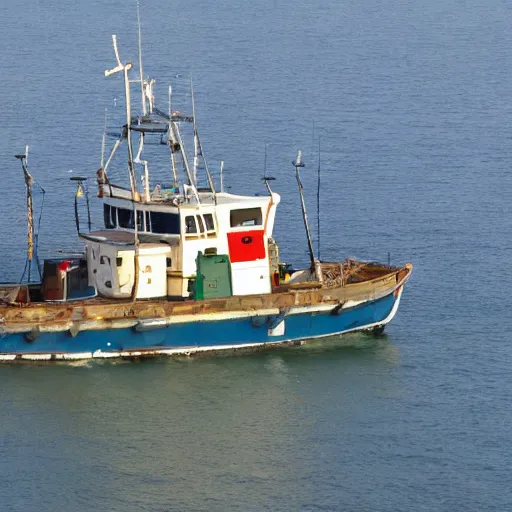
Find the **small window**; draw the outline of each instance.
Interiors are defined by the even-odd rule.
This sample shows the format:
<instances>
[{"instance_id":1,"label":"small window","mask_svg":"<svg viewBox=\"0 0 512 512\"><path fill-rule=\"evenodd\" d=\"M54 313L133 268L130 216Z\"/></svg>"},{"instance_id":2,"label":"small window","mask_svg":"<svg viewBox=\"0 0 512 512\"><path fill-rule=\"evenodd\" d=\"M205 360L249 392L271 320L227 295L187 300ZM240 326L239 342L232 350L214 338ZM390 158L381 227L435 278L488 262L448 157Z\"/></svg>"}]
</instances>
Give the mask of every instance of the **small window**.
<instances>
[{"instance_id":1,"label":"small window","mask_svg":"<svg viewBox=\"0 0 512 512\"><path fill-rule=\"evenodd\" d=\"M144 231L144 212L142 211L137 211L137 229L140 231Z\"/></svg>"},{"instance_id":2,"label":"small window","mask_svg":"<svg viewBox=\"0 0 512 512\"><path fill-rule=\"evenodd\" d=\"M112 229L116 227L115 222L112 221L112 217L111 212L112 209L110 205L106 204L104 204L104 224L106 229Z\"/></svg>"},{"instance_id":3,"label":"small window","mask_svg":"<svg viewBox=\"0 0 512 512\"><path fill-rule=\"evenodd\" d=\"M166 257L166 267L168 268L172 267L172 259L168 257L167 259Z\"/></svg>"},{"instance_id":4,"label":"small window","mask_svg":"<svg viewBox=\"0 0 512 512\"><path fill-rule=\"evenodd\" d=\"M117 257L116 259L116 263L117 267L121 267L123 263L123 258L121 257Z\"/></svg>"},{"instance_id":5,"label":"small window","mask_svg":"<svg viewBox=\"0 0 512 512\"><path fill-rule=\"evenodd\" d=\"M193 233L197 233L196 221L194 216L187 216L185 217L185 221L186 233L188 234Z\"/></svg>"},{"instance_id":6,"label":"small window","mask_svg":"<svg viewBox=\"0 0 512 512\"><path fill-rule=\"evenodd\" d=\"M230 221L231 227L253 226L262 224L262 213L261 208L248 208L246 209L231 210L230 215Z\"/></svg>"},{"instance_id":7,"label":"small window","mask_svg":"<svg viewBox=\"0 0 512 512\"><path fill-rule=\"evenodd\" d=\"M164 234L180 234L180 218L178 214L158 212L151 211L151 232L155 233Z\"/></svg>"},{"instance_id":8,"label":"small window","mask_svg":"<svg viewBox=\"0 0 512 512\"><path fill-rule=\"evenodd\" d=\"M213 215L208 213L209 214L204 214L204 219L207 231L214 231L215 229L214 221L213 219Z\"/></svg>"},{"instance_id":9,"label":"small window","mask_svg":"<svg viewBox=\"0 0 512 512\"><path fill-rule=\"evenodd\" d=\"M131 210L119 208L118 210L118 214L119 226L123 228L132 229L134 228L134 223L133 210Z\"/></svg>"},{"instance_id":10,"label":"small window","mask_svg":"<svg viewBox=\"0 0 512 512\"><path fill-rule=\"evenodd\" d=\"M202 217L200 215L196 215L197 221L199 228L200 233L204 233L205 229L204 230L204 225Z\"/></svg>"},{"instance_id":11,"label":"small window","mask_svg":"<svg viewBox=\"0 0 512 512\"><path fill-rule=\"evenodd\" d=\"M145 231L147 232L151 232L150 214L149 212L145 212Z\"/></svg>"}]
</instances>

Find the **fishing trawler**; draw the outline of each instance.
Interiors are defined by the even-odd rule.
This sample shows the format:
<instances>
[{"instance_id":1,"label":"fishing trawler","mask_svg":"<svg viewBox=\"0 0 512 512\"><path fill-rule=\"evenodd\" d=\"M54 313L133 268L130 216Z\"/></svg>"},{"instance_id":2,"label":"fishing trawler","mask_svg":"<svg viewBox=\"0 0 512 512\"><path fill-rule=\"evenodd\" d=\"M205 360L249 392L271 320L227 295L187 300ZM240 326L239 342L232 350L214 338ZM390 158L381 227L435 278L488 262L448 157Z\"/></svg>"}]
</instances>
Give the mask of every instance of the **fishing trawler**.
<instances>
[{"instance_id":1,"label":"fishing trawler","mask_svg":"<svg viewBox=\"0 0 512 512\"><path fill-rule=\"evenodd\" d=\"M27 185L29 282L0 287L0 360L66 360L96 358L130 358L294 345L310 339L363 330L381 332L397 313L404 285L411 275L412 264L401 267L350 260L326 263L314 256L300 178L303 154L299 152L294 163L310 257L309 267L297 270L281 262L273 231L280 196L270 188L270 178L265 178L267 196L238 196L216 188L201 145L196 122L193 88L191 116L171 110L171 87L167 112L156 108L153 91L154 81L143 76L139 31L139 79L130 79L131 63L121 62L115 35L113 41L116 66L104 75L123 74L127 120L109 155L96 173L99 199L103 202L103 229L92 230L89 210L87 230L81 229L77 206L86 178L74 178L78 185L75 204L77 230L84 252L45 260L41 266L34 249L31 189L33 181L27 167L27 155L17 155L22 164ZM169 183L153 183L148 160L143 160L145 140L156 136L168 150ZM111 181L110 170L114 156L121 146L127 146L129 188ZM192 126L194 155L190 161L185 149L182 126ZM131 105L132 83L140 85L141 111L134 116ZM35 264L41 282L31 283L30 269ZM204 186L200 186L199 173L203 173Z\"/></svg>"}]
</instances>

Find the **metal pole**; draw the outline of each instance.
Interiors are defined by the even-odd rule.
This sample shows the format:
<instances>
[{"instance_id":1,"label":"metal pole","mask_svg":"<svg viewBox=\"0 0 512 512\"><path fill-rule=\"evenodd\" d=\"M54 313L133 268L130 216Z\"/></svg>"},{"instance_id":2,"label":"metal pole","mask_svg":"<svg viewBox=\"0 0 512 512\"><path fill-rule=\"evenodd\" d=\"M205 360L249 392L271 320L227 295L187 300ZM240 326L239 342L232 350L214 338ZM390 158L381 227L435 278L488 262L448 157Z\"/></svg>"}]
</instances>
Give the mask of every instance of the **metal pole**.
<instances>
[{"instance_id":1,"label":"metal pole","mask_svg":"<svg viewBox=\"0 0 512 512\"><path fill-rule=\"evenodd\" d=\"M91 215L90 208L89 194L88 187L85 185L84 184L85 192L86 202L88 218L88 227L90 233L92 229Z\"/></svg>"},{"instance_id":2,"label":"metal pole","mask_svg":"<svg viewBox=\"0 0 512 512\"><path fill-rule=\"evenodd\" d=\"M199 145L197 129L196 121L195 106L195 101L193 84L192 77L190 77L191 96L192 108L193 125L194 139L194 148L193 169L193 173L194 183L197 188L197 173L198 165Z\"/></svg>"},{"instance_id":3,"label":"metal pole","mask_svg":"<svg viewBox=\"0 0 512 512\"><path fill-rule=\"evenodd\" d=\"M142 108L142 112L143 116L147 116L147 111L146 104L144 86L144 80L142 58L142 42L141 33L140 12L140 8L139 1L137 1L137 13L138 35L138 41L139 63L139 73L141 92Z\"/></svg>"},{"instance_id":4,"label":"metal pole","mask_svg":"<svg viewBox=\"0 0 512 512\"><path fill-rule=\"evenodd\" d=\"M321 176L320 170L321 154L321 137L319 137L318 142L318 158L317 181L317 249L318 259L320 260L321 239L320 220L320 198Z\"/></svg>"},{"instance_id":5,"label":"metal pole","mask_svg":"<svg viewBox=\"0 0 512 512\"><path fill-rule=\"evenodd\" d=\"M172 92L172 86L169 86L168 93L168 105L169 113L168 111L169 119L169 139L168 141L170 149L171 162L174 182L172 186L176 189L178 186L178 182L176 162L174 152L174 143L175 145L174 133L172 127Z\"/></svg>"},{"instance_id":6,"label":"metal pole","mask_svg":"<svg viewBox=\"0 0 512 512\"><path fill-rule=\"evenodd\" d=\"M311 264L311 268L314 269L315 267L315 260L313 247L311 237L308 220L305 203L303 195L303 187L301 182L299 169L305 165L302 162L302 151L299 150L296 161L293 163L295 167L296 173L296 177L298 185L301 202L302 213L307 237Z\"/></svg>"},{"instance_id":7,"label":"metal pole","mask_svg":"<svg viewBox=\"0 0 512 512\"><path fill-rule=\"evenodd\" d=\"M33 179L29 172L27 167L28 151L28 147L27 145L25 155L15 155L16 158L20 160L22 165L26 187L27 217L27 251L28 273L28 282L30 282L31 274L31 269L34 252L33 227L33 212L32 189Z\"/></svg>"},{"instance_id":8,"label":"metal pole","mask_svg":"<svg viewBox=\"0 0 512 512\"><path fill-rule=\"evenodd\" d=\"M133 212L134 218L134 285L132 291L132 299L135 300L137 295L139 276L139 251L138 224L136 204L136 199L137 189L133 157L133 153L131 139L131 111L130 90L129 71L132 67L132 63L123 64L120 59L117 44L116 36L112 35L113 44L115 56L117 62L117 66L110 70L105 71L106 78L111 75L122 71L124 76L126 112L126 135L128 150L128 163L130 179Z\"/></svg>"},{"instance_id":9,"label":"metal pole","mask_svg":"<svg viewBox=\"0 0 512 512\"><path fill-rule=\"evenodd\" d=\"M79 219L78 208L78 197L76 193L75 194L74 203L75 221L77 230L77 234L80 235Z\"/></svg>"}]
</instances>

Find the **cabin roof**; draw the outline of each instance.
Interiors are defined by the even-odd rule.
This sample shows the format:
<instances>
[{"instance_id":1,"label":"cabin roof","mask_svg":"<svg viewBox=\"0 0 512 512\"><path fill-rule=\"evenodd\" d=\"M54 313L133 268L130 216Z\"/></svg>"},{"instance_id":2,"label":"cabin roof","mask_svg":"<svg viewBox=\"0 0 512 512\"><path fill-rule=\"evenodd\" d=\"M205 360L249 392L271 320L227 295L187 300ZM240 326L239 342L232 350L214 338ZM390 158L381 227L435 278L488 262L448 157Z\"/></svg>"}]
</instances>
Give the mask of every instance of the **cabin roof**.
<instances>
[{"instance_id":1,"label":"cabin roof","mask_svg":"<svg viewBox=\"0 0 512 512\"><path fill-rule=\"evenodd\" d=\"M115 245L120 245L133 246L135 243L135 236L133 232L117 230L99 230L88 233L81 233L80 237L85 240L101 243L105 243ZM166 245L177 245L179 241L179 237L170 237L163 235L157 234L139 233L139 241L144 244L157 244L161 240L165 240Z\"/></svg>"},{"instance_id":2,"label":"cabin roof","mask_svg":"<svg viewBox=\"0 0 512 512\"><path fill-rule=\"evenodd\" d=\"M250 196L238 195L222 192L217 192L215 198L211 192L199 192L200 206L194 196L190 196L186 202L179 202L179 208L185 209L190 208L196 209L201 206L206 206L225 205L242 208L246 205L266 205L270 200L270 196L266 194ZM179 198L183 198L183 196L175 196L173 195L166 198L153 199L149 202L141 201L136 203L143 205L154 207L163 206L167 207L172 206L176 208L176 214L178 211L178 204L174 201ZM117 205L116 200L127 201L131 203L131 199L127 197L122 197L112 196L107 192L104 197L105 204ZM274 204L280 203L280 195L273 191L272 200Z\"/></svg>"}]
</instances>

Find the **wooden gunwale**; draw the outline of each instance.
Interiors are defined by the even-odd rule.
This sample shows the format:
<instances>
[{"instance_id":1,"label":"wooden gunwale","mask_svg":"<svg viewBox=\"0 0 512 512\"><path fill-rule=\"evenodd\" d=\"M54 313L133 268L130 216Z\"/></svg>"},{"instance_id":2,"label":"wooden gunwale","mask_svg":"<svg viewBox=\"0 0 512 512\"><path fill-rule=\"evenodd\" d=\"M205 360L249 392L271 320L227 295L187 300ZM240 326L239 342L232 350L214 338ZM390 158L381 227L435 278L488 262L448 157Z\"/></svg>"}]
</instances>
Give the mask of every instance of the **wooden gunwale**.
<instances>
[{"instance_id":1,"label":"wooden gunwale","mask_svg":"<svg viewBox=\"0 0 512 512\"><path fill-rule=\"evenodd\" d=\"M100 298L70 303L33 303L26 305L0 305L0 329L7 333L10 327L17 331L37 327L46 327L52 330L64 329L71 323L90 323L101 324L101 328L119 327L131 325L140 320L147 319L172 317L188 315L234 313L244 311L273 310L296 306L337 305L350 301L375 300L388 294L400 287L409 279L412 269L412 264L408 263L404 267L374 279L332 288L318 287L311 289L301 289L262 295L238 296L198 301L175 302L164 300L136 301L123 301Z\"/></svg>"}]
</instances>

